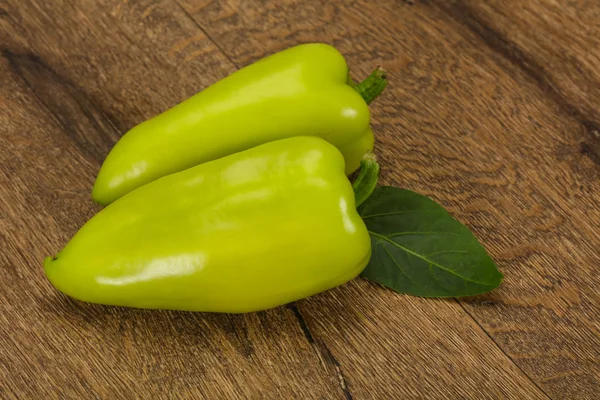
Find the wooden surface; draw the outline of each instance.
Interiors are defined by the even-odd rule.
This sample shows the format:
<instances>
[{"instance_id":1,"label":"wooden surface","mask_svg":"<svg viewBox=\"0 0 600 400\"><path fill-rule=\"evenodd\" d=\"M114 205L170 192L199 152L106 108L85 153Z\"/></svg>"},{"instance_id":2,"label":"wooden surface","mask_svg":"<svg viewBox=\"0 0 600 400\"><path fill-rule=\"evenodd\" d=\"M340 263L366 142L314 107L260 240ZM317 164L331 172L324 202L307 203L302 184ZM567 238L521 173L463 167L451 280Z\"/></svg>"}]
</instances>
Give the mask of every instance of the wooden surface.
<instances>
[{"instance_id":1,"label":"wooden surface","mask_svg":"<svg viewBox=\"0 0 600 400\"><path fill-rule=\"evenodd\" d=\"M0 344L0 398L84 398L419 399L594 399L600 394L600 25L600 3L595 0L497 0L357 1L65 0L0 0ZM41 265L44 256L55 253L98 208L89 201L92 184L104 156L123 132L259 58L292 45L318 40L335 45L347 57L355 77L363 77L378 63L389 71L390 86L371 107L384 181L434 197L471 228L493 256L506 278L501 288L487 295L458 300L428 300L399 295L359 279L346 285L286 307L245 316L134 310L83 304L62 296L45 280Z\"/></svg>"}]
</instances>

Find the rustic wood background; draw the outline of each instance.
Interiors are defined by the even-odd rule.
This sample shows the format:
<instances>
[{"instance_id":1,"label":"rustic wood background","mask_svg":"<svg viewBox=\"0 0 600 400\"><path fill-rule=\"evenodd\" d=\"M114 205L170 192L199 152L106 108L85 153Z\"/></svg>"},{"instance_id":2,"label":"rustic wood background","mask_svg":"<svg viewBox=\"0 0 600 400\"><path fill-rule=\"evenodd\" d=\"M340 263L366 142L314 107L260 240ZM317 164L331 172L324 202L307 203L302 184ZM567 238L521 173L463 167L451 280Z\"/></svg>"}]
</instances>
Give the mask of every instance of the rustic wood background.
<instances>
[{"instance_id":1,"label":"rustic wood background","mask_svg":"<svg viewBox=\"0 0 600 400\"><path fill-rule=\"evenodd\" d=\"M421 0L408 1L328 0L141 0L0 0L0 241L0 398L91 398L408 399L597 399L600 393L600 5L597 0ZM506 278L501 288L487 295L457 300L428 300L399 295L359 279L331 291L283 308L244 316L125 309L84 304L66 298L54 290L42 274L42 259L60 249L79 227L99 209L90 202L90 190L104 156L124 131L186 98L241 67L288 46L311 41L330 42L346 55L355 77L363 77L378 63L389 71L390 87L371 107L385 183L405 187L433 197L469 226L492 254Z\"/></svg>"}]
</instances>

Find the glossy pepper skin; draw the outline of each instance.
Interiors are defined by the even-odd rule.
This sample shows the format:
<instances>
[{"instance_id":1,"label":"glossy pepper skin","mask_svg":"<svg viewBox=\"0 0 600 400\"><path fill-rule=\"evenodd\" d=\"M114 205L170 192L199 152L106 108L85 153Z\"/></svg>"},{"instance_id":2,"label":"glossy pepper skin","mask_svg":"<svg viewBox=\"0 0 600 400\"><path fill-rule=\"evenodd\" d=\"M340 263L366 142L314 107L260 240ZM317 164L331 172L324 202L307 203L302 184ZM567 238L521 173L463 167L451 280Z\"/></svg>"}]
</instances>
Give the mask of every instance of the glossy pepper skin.
<instances>
[{"instance_id":1,"label":"glossy pepper skin","mask_svg":"<svg viewBox=\"0 0 600 400\"><path fill-rule=\"evenodd\" d=\"M330 289L352 279L362 271L369 260L371 248L368 232L356 210L353 189L345 174L344 158L334 146L317 137L293 137L272 142L164 177L135 190L102 210L86 223L58 255L45 259L44 272L55 287L69 296L88 302L131 307L238 313L268 309Z\"/></svg>"},{"instance_id":2,"label":"glossy pepper skin","mask_svg":"<svg viewBox=\"0 0 600 400\"><path fill-rule=\"evenodd\" d=\"M342 55L333 47L323 44L306 44L290 48L265 58L236 72L165 112L131 129L116 144L107 157L99 172L92 193L93 200L102 205L109 204L132 190L161 177L265 143L291 136L319 136L336 146L345 157L347 175L358 169L361 157L373 148L373 135L369 125L369 108L361 95L348 84L348 67Z\"/></svg>"}]
</instances>

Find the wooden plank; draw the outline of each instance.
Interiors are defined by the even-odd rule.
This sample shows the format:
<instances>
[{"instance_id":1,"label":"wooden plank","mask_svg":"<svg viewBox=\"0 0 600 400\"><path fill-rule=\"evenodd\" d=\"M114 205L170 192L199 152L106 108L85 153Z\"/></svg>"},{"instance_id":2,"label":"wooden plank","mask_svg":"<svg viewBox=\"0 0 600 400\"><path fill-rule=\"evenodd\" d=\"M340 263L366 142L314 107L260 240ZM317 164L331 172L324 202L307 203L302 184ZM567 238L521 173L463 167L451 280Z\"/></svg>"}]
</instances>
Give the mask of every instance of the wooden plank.
<instances>
[{"instance_id":1,"label":"wooden plank","mask_svg":"<svg viewBox=\"0 0 600 400\"><path fill-rule=\"evenodd\" d=\"M513 1L509 2L496 0L483 2L469 0L433 1L436 5L457 22L466 26L483 40L488 46L524 71L550 97L568 113L581 122L584 129L580 151L600 164L600 79L600 3L596 1L587 1L583 0L565 3L551 0L537 0L525 2Z\"/></svg>"},{"instance_id":2,"label":"wooden plank","mask_svg":"<svg viewBox=\"0 0 600 400\"><path fill-rule=\"evenodd\" d=\"M575 125L570 119L558 125L559 116L547 122L540 117L555 104L544 99L523 73L514 83L492 53L473 48L478 39L441 11L386 3L381 8L354 2L349 10L328 2L243 2L183 3L184 11L168 1L131 2L120 0L75 7L71 3L38 5L14 0L0 15L3 35L2 82L2 126L9 126L7 146L0 150L2 229L2 279L7 284L0 303L0 393L9 397L37 397L59 386L67 396L130 397L137 395L225 398L370 398L374 396L417 398L544 398L542 394L456 303L402 297L359 281L287 308L244 316L231 316L127 310L81 304L56 295L39 270L40 259L60 247L96 209L89 201L89 190L102 157L122 131L178 102L235 69L229 58L238 66L301 40L331 41L349 56L358 73L366 73L375 62L384 61L394 80L406 84L388 92L374 110L381 141L379 149L386 159L385 180L413 188L441 200L472 228L498 258L505 273L513 275L502 290L482 304L465 305L485 329L496 317L499 331L512 328L510 314L523 308L518 318L535 318L535 308L552 313L554 304L578 316L590 300L583 296L565 303L546 280L572 266L570 257L543 276L536 274L550 263L545 247L530 254L505 255L520 240L538 245L526 229L551 223L559 210L555 205L557 171L547 160L538 171L534 162L559 143L565 152L575 140L541 136L551 142L540 150L497 137L501 124L484 121L506 112L489 98L476 105L476 113L464 120L450 111L466 113L473 94L485 94L497 84L506 102L524 94L531 97L510 126L514 141L528 139L534 128L521 132L514 127L528 118L568 134ZM585 154L561 154L560 167L569 171L560 183L567 182L574 165L581 165L576 173L596 173ZM595 221L595 213L579 233L579 219L565 227L566 235L551 243L579 245ZM508 337L531 342L542 328L515 323L517 333ZM511 304L528 292L536 295L552 294L547 303ZM592 183L573 193L572 205L582 206L582 195L595 188ZM590 338L583 336L577 350L590 360ZM376 20L393 28L377 27L359 14L359 8ZM524 199L533 214L526 218L517 206ZM409 43L379 35L392 33L412 39ZM590 260L589 248L579 256L585 267ZM570 321L563 321L551 334L561 334ZM468 49L467 61L458 58L463 45ZM210 38L185 15L190 12ZM538 156L521 169L520 162L532 155ZM449 32L435 29L436 17ZM516 226L520 229L513 238L506 234ZM564 281L577 291L579 281ZM451 74L456 61L460 80ZM465 140L462 144L450 139L458 134ZM580 334L581 322L576 320L573 330ZM586 183L577 176L573 187ZM538 353L531 364L546 357ZM404 175L392 172L401 165ZM593 214L594 203L584 203ZM491 58L478 66L479 57ZM535 320L555 324L552 318Z\"/></svg>"},{"instance_id":3,"label":"wooden plank","mask_svg":"<svg viewBox=\"0 0 600 400\"><path fill-rule=\"evenodd\" d=\"M238 67L294 43L324 40L337 46L349 58L352 69L363 75L380 62L389 72L391 84L372 109L385 182L417 190L438 200L472 228L498 262L507 279L501 289L489 295L461 301L461 305L509 357L550 396L558 398L593 398L600 390L600 340L598 288L600 200L598 89L600 85L598 68L598 3L582 1L560 4L550 1L523 2L435 1L420 2L358 1L341 3L322 1L291 1L280 3L181 0L182 5ZM323 316L326 320L307 318L310 329L320 334L342 365L352 365L358 354L334 343L330 332L339 324L311 300L299 306L303 314ZM401 306L390 307L384 295L370 309L386 309L385 318L388 322L373 342L386 344L392 325L402 323L395 311ZM353 389L366 383L353 375L360 383L349 384ZM404 299L416 307L420 300Z\"/></svg>"},{"instance_id":4,"label":"wooden plank","mask_svg":"<svg viewBox=\"0 0 600 400\"><path fill-rule=\"evenodd\" d=\"M600 131L600 72L597 67L600 62L600 3L583 1L568 3L539 0L528 2L478 2L472 1L434 2L444 13L471 32L503 61L508 61L537 86L539 96L550 99L559 110L556 116L569 117L573 126L571 133L556 131L555 136L572 138L569 146L560 145L546 154L569 164L567 168L555 168L554 176L535 176L540 188L544 188L552 203L535 201L535 210L525 217L542 220L531 225L533 241L505 254L510 258L520 260L524 257L532 257L531 262L538 265L538 284L545 290L536 293L532 284L526 292L505 301L514 308L532 309L529 313L513 312L509 321L499 318L484 307L481 314L488 330L499 344L512 354L525 371L533 371L548 393L558 398L595 398L600 391L600 314L597 290L600 282L597 270L600 265ZM532 332L522 328L532 323L540 327ZM553 326L551 330L544 332L543 326ZM543 332L542 340L534 336ZM548 217L551 209L555 216Z\"/></svg>"}]
</instances>

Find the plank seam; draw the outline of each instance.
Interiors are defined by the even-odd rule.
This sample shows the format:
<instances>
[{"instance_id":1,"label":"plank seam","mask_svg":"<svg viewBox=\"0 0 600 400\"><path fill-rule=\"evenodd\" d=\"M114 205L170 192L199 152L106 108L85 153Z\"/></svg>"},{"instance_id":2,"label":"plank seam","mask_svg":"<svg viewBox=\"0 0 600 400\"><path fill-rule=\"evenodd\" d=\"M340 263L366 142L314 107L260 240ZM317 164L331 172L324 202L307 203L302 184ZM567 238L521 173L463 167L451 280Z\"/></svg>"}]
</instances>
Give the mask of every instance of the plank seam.
<instances>
[{"instance_id":1,"label":"plank seam","mask_svg":"<svg viewBox=\"0 0 600 400\"><path fill-rule=\"evenodd\" d=\"M212 38L208 31L204 29L186 9L177 0L173 0L177 7L183 12L185 16L191 20L191 21L206 37L227 59L236 69L240 69L240 67L214 38Z\"/></svg>"},{"instance_id":2,"label":"plank seam","mask_svg":"<svg viewBox=\"0 0 600 400\"><path fill-rule=\"evenodd\" d=\"M345 397L345 400L352 400L353 398L348 383L342 370L341 365L337 359L333 355L327 346L321 341L317 342L315 339L302 315L295 304L293 303L286 306L291 311L297 320L302 331L308 343L313 347L319 358L329 361L335 367L339 385Z\"/></svg>"},{"instance_id":3,"label":"plank seam","mask_svg":"<svg viewBox=\"0 0 600 400\"><path fill-rule=\"evenodd\" d=\"M545 395L548 399L553 400L543 389L543 388L536 383L515 361L509 354L508 355L496 340L495 340L479 322L466 308L459 300L455 298L456 303L460 306L463 310L477 325L494 344L511 362L539 391Z\"/></svg>"}]
</instances>

